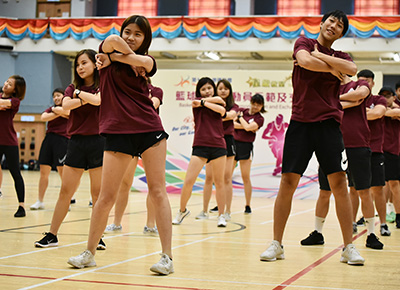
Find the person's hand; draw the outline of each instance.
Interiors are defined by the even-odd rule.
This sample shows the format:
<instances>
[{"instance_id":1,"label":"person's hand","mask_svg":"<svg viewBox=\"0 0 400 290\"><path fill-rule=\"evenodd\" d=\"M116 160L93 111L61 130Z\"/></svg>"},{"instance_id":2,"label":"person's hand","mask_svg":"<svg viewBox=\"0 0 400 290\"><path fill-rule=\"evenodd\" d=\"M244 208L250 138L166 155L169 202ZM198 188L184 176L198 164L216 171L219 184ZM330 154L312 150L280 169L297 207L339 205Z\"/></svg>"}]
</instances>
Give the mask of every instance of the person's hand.
<instances>
[{"instance_id":1,"label":"person's hand","mask_svg":"<svg viewBox=\"0 0 400 290\"><path fill-rule=\"evenodd\" d=\"M330 73L336 77L341 81L343 81L344 77L344 74L339 71L336 70L332 68L331 72Z\"/></svg>"},{"instance_id":2,"label":"person's hand","mask_svg":"<svg viewBox=\"0 0 400 290\"><path fill-rule=\"evenodd\" d=\"M314 49L311 53L312 56L319 58L319 57L322 53L318 50L318 46L319 45L315 44Z\"/></svg>"},{"instance_id":3,"label":"person's hand","mask_svg":"<svg viewBox=\"0 0 400 290\"><path fill-rule=\"evenodd\" d=\"M194 108L201 107L201 100L193 100L192 103L192 107Z\"/></svg>"},{"instance_id":4,"label":"person's hand","mask_svg":"<svg viewBox=\"0 0 400 290\"><path fill-rule=\"evenodd\" d=\"M96 53L95 59L96 57L96 66L98 70L102 69L110 65L111 63L111 62L107 54L101 53L97 54Z\"/></svg>"}]
</instances>

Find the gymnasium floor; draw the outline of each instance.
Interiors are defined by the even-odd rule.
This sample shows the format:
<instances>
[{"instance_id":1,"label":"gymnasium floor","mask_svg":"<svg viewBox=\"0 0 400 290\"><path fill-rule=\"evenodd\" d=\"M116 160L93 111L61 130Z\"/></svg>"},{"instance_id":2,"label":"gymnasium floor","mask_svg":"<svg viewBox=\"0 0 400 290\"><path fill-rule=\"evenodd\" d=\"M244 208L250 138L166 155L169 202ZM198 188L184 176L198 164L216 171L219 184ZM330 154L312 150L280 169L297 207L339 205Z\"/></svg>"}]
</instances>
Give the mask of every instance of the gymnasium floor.
<instances>
[{"instance_id":1,"label":"gymnasium floor","mask_svg":"<svg viewBox=\"0 0 400 290\"><path fill-rule=\"evenodd\" d=\"M256 190L252 203L253 214L243 215L244 195L236 190L232 211L232 220L226 228L217 228L216 214L211 214L209 220L198 221L194 219L202 208L202 194L194 193L187 207L192 213L181 225L173 227L173 248L175 273L166 277L153 275L148 268L159 259L160 244L157 237L144 236L142 232L146 216L145 205L146 193L133 191L124 217L121 232L105 235L107 250L96 253L97 267L78 270L72 268L66 263L69 257L78 254L85 249L91 210L88 206L89 198L88 174L84 174L81 184L75 196L78 203L74 204L59 232L59 247L44 249L35 248L32 243L42 237L43 232L48 231L60 184L57 173L51 172L49 188L45 198L46 209L42 211L30 211L28 207L36 201L39 172L23 171L26 188L26 199L27 217L18 219L12 216L18 207L10 173L5 169L2 190L4 195L0 200L0 235L2 243L0 258L0 289L191 289L383 289L399 289L400 279L400 229L396 230L394 224L390 224L391 237L378 237L386 245L382 251L365 248L366 227L359 227L359 233L354 236L354 242L366 261L365 267L351 266L339 262L342 241L333 203L324 228L325 246L301 247L299 242L313 230L316 183L301 190L293 204L292 211L284 237L286 259L274 262L260 262L259 257L272 239L272 214L274 199ZM169 194L174 217L178 208L179 194ZM213 196L210 206L216 205Z\"/></svg>"}]
</instances>

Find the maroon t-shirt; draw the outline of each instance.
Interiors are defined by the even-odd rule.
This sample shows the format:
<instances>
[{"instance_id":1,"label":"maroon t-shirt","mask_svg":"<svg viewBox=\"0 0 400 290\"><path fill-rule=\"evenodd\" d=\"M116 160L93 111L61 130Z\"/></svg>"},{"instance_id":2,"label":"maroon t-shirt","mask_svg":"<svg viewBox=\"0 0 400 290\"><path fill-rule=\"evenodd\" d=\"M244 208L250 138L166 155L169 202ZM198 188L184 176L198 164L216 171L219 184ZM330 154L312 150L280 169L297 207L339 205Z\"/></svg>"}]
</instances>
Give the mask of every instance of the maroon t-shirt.
<instances>
[{"instance_id":1,"label":"maroon t-shirt","mask_svg":"<svg viewBox=\"0 0 400 290\"><path fill-rule=\"evenodd\" d=\"M226 149L226 143L224 138L224 134L222 116L218 113L206 107L197 107L192 109L194 117L195 129L193 144L193 147L197 146L201 146L222 148Z\"/></svg>"},{"instance_id":2,"label":"maroon t-shirt","mask_svg":"<svg viewBox=\"0 0 400 290\"><path fill-rule=\"evenodd\" d=\"M371 134L370 143L370 147L372 152L383 153L384 130L384 117L381 117L383 118L372 120L368 120L368 124L370 129ZM374 107L378 105L382 105L386 108L387 104L386 100L383 96L375 95L369 95L371 96L367 98L366 103L367 108L373 109Z\"/></svg>"},{"instance_id":3,"label":"maroon t-shirt","mask_svg":"<svg viewBox=\"0 0 400 290\"><path fill-rule=\"evenodd\" d=\"M316 122L328 119L333 118L340 123L342 114L341 112L342 108L339 101L339 92L340 80L330 73L324 72L316 72L308 70L295 64L292 76L293 91L292 114L291 119L300 122ZM321 45L314 39L309 39L301 36L296 42L294 48L293 59L296 59L297 51L304 50L311 53L314 49L316 43L320 52L350 61L352 61L351 57L346 53L327 48Z\"/></svg>"},{"instance_id":4,"label":"maroon t-shirt","mask_svg":"<svg viewBox=\"0 0 400 290\"><path fill-rule=\"evenodd\" d=\"M160 100L160 105L156 110L157 114L159 114L159 109L162 104L163 98L163 90L161 88L153 86L152 84L148 84L149 91L149 95L150 93L151 97L155 97Z\"/></svg>"},{"instance_id":5,"label":"maroon t-shirt","mask_svg":"<svg viewBox=\"0 0 400 290\"><path fill-rule=\"evenodd\" d=\"M346 148L370 147L370 131L366 114L366 103L365 98L362 103L355 107L351 107L344 110L343 118L341 126L343 137L344 144ZM360 86L365 86L369 88L369 86L367 82L363 80L359 80L355 82L351 81L344 85L340 86L340 95L347 93L355 89Z\"/></svg>"},{"instance_id":6,"label":"maroon t-shirt","mask_svg":"<svg viewBox=\"0 0 400 290\"><path fill-rule=\"evenodd\" d=\"M228 121L223 121L223 123L224 135L233 135L234 133L234 127L233 120L226 120ZM231 111L239 112L239 106L236 104L235 103L232 107L227 113Z\"/></svg>"},{"instance_id":7,"label":"maroon t-shirt","mask_svg":"<svg viewBox=\"0 0 400 290\"><path fill-rule=\"evenodd\" d=\"M67 127L68 119L60 116L58 116L58 117L50 121L49 122L48 120L46 133L52 133L66 137L68 137L67 132ZM47 113L51 113L52 111L52 107L49 108L44 111Z\"/></svg>"},{"instance_id":8,"label":"maroon t-shirt","mask_svg":"<svg viewBox=\"0 0 400 290\"><path fill-rule=\"evenodd\" d=\"M250 109L246 109L240 108L240 111L244 112L243 113L242 118L248 122L250 125L252 122L256 122L258 126L258 130L259 129L263 126L264 122L264 118L259 112L255 114L251 115L249 113ZM234 139L238 141L245 142L254 142L256 135L257 134L251 131L247 131L243 129L235 129L234 132Z\"/></svg>"},{"instance_id":9,"label":"maroon t-shirt","mask_svg":"<svg viewBox=\"0 0 400 290\"><path fill-rule=\"evenodd\" d=\"M18 112L20 104L20 99L13 97L7 99L11 100L11 108L6 109L4 110L0 110L0 145L13 146L18 146L18 142L17 135L14 128L13 121L14 116ZM8 98L3 98L3 95L0 93L0 97L5 100Z\"/></svg>"},{"instance_id":10,"label":"maroon t-shirt","mask_svg":"<svg viewBox=\"0 0 400 290\"><path fill-rule=\"evenodd\" d=\"M90 104L86 104L70 111L70 113L67 125L67 134L71 136L74 135L99 135L99 113L100 109L99 106L95 106ZM66 89L63 96L73 98L73 94L76 87L71 83ZM83 86L79 90L94 94L98 92L98 88Z\"/></svg>"},{"instance_id":11,"label":"maroon t-shirt","mask_svg":"<svg viewBox=\"0 0 400 290\"><path fill-rule=\"evenodd\" d=\"M160 131L164 131L161 121L159 116L154 108L153 103L149 97L149 90L147 82L142 76L136 76L131 67L125 64L117 62L113 62L107 67L99 71L100 75L100 87L102 102L100 108L100 132L112 134L133 134ZM147 56L152 58L154 65L152 70L148 75L153 76L157 70L155 61L153 57ZM102 46L103 42L99 46L99 51L103 53Z\"/></svg>"},{"instance_id":12,"label":"maroon t-shirt","mask_svg":"<svg viewBox=\"0 0 400 290\"><path fill-rule=\"evenodd\" d=\"M400 121L396 119L392 119L391 117L385 117L384 120L384 136L383 151L386 152L396 155L400 155L400 141L399 137L400 131Z\"/></svg>"}]
</instances>

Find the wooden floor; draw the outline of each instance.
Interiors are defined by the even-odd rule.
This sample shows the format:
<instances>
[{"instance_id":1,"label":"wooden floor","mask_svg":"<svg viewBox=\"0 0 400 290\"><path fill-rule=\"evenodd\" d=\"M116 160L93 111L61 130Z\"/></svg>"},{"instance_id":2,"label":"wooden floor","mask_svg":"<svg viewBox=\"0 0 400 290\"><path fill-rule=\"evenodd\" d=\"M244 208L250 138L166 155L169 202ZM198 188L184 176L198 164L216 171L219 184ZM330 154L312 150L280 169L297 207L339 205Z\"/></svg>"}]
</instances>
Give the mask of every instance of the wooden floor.
<instances>
[{"instance_id":1,"label":"wooden floor","mask_svg":"<svg viewBox=\"0 0 400 290\"><path fill-rule=\"evenodd\" d=\"M52 172L48 192L45 198L46 209L41 211L27 211L27 217L18 219L13 217L17 204L13 183L8 171L4 171L3 196L0 200L0 234L1 240L0 269L0 289L194 289L375 289L400 289L400 229L396 230L394 224L389 224L392 237L379 237L386 246L381 251L365 248L366 227L359 227L359 234L354 236L354 242L366 261L365 266L359 267L340 263L341 236L333 205L330 210L324 229L325 245L321 246L302 247L298 242L313 230L315 200L295 200L285 234L284 242L286 259L274 262L260 262L259 257L272 238L272 215L274 199L257 197L252 202L253 214L243 215L244 196L234 196L232 219L226 228L217 228L216 214L211 214L210 220L198 221L194 218L202 208L202 195L193 195L188 206L192 213L182 224L173 228L173 248L175 273L166 277L155 276L149 271L149 267L159 259L160 244L157 237L144 236L142 232L146 217L145 206L145 193L131 193L128 207L123 220L123 230L115 234L107 234L104 238L108 250L98 252L96 256L97 267L79 270L71 268L66 262L70 256L78 254L85 249L91 210L88 206L89 198L88 175L84 175L76 197L77 203L73 206L59 232L59 248L39 249L33 246L34 241L41 238L43 232L48 231L60 184L57 174ZM26 209L36 201L39 172L23 171L26 187ZM170 194L170 200L174 216L179 205L179 194ZM215 205L214 197L210 206Z\"/></svg>"}]
</instances>

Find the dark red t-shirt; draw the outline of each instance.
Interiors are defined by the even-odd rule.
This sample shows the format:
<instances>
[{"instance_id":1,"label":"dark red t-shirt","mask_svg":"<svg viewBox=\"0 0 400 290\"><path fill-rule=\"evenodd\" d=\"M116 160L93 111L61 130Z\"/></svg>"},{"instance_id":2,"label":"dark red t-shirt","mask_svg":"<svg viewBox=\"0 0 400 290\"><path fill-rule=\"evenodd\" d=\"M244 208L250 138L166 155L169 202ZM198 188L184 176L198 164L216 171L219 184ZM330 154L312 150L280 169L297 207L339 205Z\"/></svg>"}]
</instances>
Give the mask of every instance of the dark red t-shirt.
<instances>
[{"instance_id":1,"label":"dark red t-shirt","mask_svg":"<svg viewBox=\"0 0 400 290\"><path fill-rule=\"evenodd\" d=\"M368 120L368 124L370 129L371 136L370 143L370 147L372 152L381 153L383 153L384 130L384 117L381 117L383 118L372 120ZM382 105L386 108L387 104L386 100L383 96L375 95L369 95L371 96L367 98L366 103L367 108L373 109L374 107L378 105Z\"/></svg>"},{"instance_id":2,"label":"dark red t-shirt","mask_svg":"<svg viewBox=\"0 0 400 290\"><path fill-rule=\"evenodd\" d=\"M224 135L233 135L234 133L234 127L233 120L226 120L228 121L223 121L223 123ZM239 106L236 104L235 103L232 107L227 113L231 111L239 112Z\"/></svg>"},{"instance_id":3,"label":"dark red t-shirt","mask_svg":"<svg viewBox=\"0 0 400 290\"><path fill-rule=\"evenodd\" d=\"M154 108L153 103L149 97L149 90L147 82L142 76L136 76L131 67L125 64L117 62L113 62L107 67L99 71L100 75L100 87L102 102L100 108L100 132L112 134L133 134L160 131L164 130L159 116ZM153 69L148 75L153 76L157 70L154 58L147 56L152 58L154 63ZM101 43L99 48L99 52L103 52Z\"/></svg>"},{"instance_id":4,"label":"dark red t-shirt","mask_svg":"<svg viewBox=\"0 0 400 290\"><path fill-rule=\"evenodd\" d=\"M330 73L324 72L316 72L308 70L295 64L292 76L293 91L292 114L291 119L300 122L316 122L328 119L333 118L340 123L342 114L341 112L342 108L339 101L339 92L340 80ZM321 45L314 39L309 39L301 36L296 42L294 48L293 59L296 59L297 51L304 50L311 53L314 49L316 43L320 52L350 61L352 61L351 57L346 53L327 48Z\"/></svg>"},{"instance_id":5,"label":"dark red t-shirt","mask_svg":"<svg viewBox=\"0 0 400 290\"><path fill-rule=\"evenodd\" d=\"M67 132L67 127L68 119L60 116L58 116L58 117L52 120L47 122L47 128L46 133L52 133L66 137L68 137ZM44 111L47 113L51 113L52 111L52 107L49 108Z\"/></svg>"},{"instance_id":6,"label":"dark red t-shirt","mask_svg":"<svg viewBox=\"0 0 400 290\"><path fill-rule=\"evenodd\" d=\"M99 106L95 106L90 104L86 104L82 106L74 109L70 111L70 113L67 125L67 132L69 136L76 135L99 135L99 113L100 109ZM71 83L66 89L63 96L73 98L73 94L76 87ZM79 90L94 94L98 92L98 88L83 86Z\"/></svg>"},{"instance_id":7,"label":"dark red t-shirt","mask_svg":"<svg viewBox=\"0 0 400 290\"><path fill-rule=\"evenodd\" d=\"M251 110L247 109L239 108L241 109L239 110L243 112L242 118L248 122L250 125L252 122L256 122L258 126L258 130L259 129L263 126L264 122L264 118L259 112L255 114L251 115L250 115L249 111ZM247 131L243 129L235 129L234 132L234 139L238 141L245 142L254 142L256 135L257 134L251 131Z\"/></svg>"},{"instance_id":8,"label":"dark red t-shirt","mask_svg":"<svg viewBox=\"0 0 400 290\"><path fill-rule=\"evenodd\" d=\"M11 101L11 108L6 109L4 110L0 110L0 145L13 146L18 146L18 141L16 132L14 128L13 121L14 116L18 112L20 104L20 99L13 97L8 99ZM3 98L0 92L0 98L5 100L8 98Z\"/></svg>"},{"instance_id":9,"label":"dark red t-shirt","mask_svg":"<svg viewBox=\"0 0 400 290\"><path fill-rule=\"evenodd\" d=\"M355 107L351 107L344 110L343 118L341 126L343 137L344 144L346 148L370 147L370 130L368 124L366 113L366 103L365 98L362 103ZM359 80L355 82L351 81L344 85L340 86L340 95L353 91L360 86L365 86L369 88L369 86L367 82L363 80Z\"/></svg>"},{"instance_id":10,"label":"dark red t-shirt","mask_svg":"<svg viewBox=\"0 0 400 290\"><path fill-rule=\"evenodd\" d=\"M206 107L197 107L192 109L194 117L195 129L193 144L193 147L197 146L201 146L222 148L226 148L226 143L224 138L224 134L222 116L218 113Z\"/></svg>"},{"instance_id":11,"label":"dark red t-shirt","mask_svg":"<svg viewBox=\"0 0 400 290\"><path fill-rule=\"evenodd\" d=\"M163 98L163 90L161 88L153 86L152 84L148 84L149 92L151 96L151 97L155 97L160 100L160 105L156 110L157 114L159 114L159 109L162 104Z\"/></svg>"}]
</instances>

